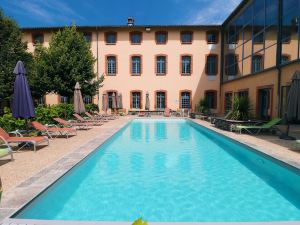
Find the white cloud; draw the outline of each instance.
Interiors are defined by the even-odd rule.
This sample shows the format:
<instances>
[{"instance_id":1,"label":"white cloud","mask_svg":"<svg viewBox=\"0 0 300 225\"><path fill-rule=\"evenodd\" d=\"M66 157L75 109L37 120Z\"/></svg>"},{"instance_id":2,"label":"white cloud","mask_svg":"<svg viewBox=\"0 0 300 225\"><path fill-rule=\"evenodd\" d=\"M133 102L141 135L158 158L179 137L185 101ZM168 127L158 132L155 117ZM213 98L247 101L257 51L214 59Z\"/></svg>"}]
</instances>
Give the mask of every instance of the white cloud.
<instances>
[{"instance_id":1,"label":"white cloud","mask_svg":"<svg viewBox=\"0 0 300 225\"><path fill-rule=\"evenodd\" d=\"M29 16L37 20L43 20L44 23L48 24L52 24L56 22L70 23L77 20L85 20L85 18L78 14L73 10L65 3L59 0L10 0L6 6L9 10L17 14L25 16Z\"/></svg>"},{"instance_id":2,"label":"white cloud","mask_svg":"<svg viewBox=\"0 0 300 225\"><path fill-rule=\"evenodd\" d=\"M202 7L200 9L196 10L191 10L191 11L189 15L186 19L186 24L195 24L193 25L202 24L219 24L223 23L226 18L235 8L241 1L242 0L215 0L211 1L205 0L197 0L197 2L201 3Z\"/></svg>"}]
</instances>

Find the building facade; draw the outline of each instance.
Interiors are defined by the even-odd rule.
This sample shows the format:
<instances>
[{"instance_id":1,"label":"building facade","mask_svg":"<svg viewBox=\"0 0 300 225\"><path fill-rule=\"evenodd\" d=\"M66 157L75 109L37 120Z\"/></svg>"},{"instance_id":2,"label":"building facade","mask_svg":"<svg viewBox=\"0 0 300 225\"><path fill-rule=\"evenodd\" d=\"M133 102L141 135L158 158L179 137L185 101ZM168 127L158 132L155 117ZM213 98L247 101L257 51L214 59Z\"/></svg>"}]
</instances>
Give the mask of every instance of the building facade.
<instances>
[{"instance_id":1,"label":"building facade","mask_svg":"<svg viewBox=\"0 0 300 225\"><path fill-rule=\"evenodd\" d=\"M248 95L252 105L253 113L257 118L264 119L269 119L272 117L283 117L285 113L288 89L291 81L291 78L295 71L300 69L299 58L299 34L300 0L253 0L251 1L243 1L224 23L222 27L222 67L221 93L222 95L221 110L224 114L231 109L233 96Z\"/></svg>"},{"instance_id":2,"label":"building facade","mask_svg":"<svg viewBox=\"0 0 300 225\"><path fill-rule=\"evenodd\" d=\"M101 106L102 95L107 94L109 98L109 107L112 107L112 97L122 93L123 108L130 110L140 110L145 109L146 94L149 94L150 104L150 110L162 110L167 107L174 110L179 109L194 109L199 100L206 95L210 100L211 109L218 112L218 99L220 83L220 51L221 47L220 40L220 26L150 26L146 27L142 26L124 26L122 27L92 27L88 28L82 27L77 28L85 35L86 40L90 42L93 54L96 59L95 68L95 73L99 76L104 74L105 78L104 82L104 86L100 88L99 95L93 98L93 102L98 104L98 98ZM23 41L28 43L28 51L33 52L37 41L47 47L51 38L51 34L58 28L48 28L42 29L38 29L24 29ZM45 97L45 104L54 104L65 101L64 97L51 94Z\"/></svg>"},{"instance_id":3,"label":"building facade","mask_svg":"<svg viewBox=\"0 0 300 225\"><path fill-rule=\"evenodd\" d=\"M200 99L206 97L213 112L225 114L227 111L231 110L234 96L249 96L254 116L261 119L268 119L283 115L285 111L288 91L292 76L295 71L300 69L299 57L300 43L299 39L300 35L300 0L244 0L232 13L221 26L134 26L133 21L129 20L127 26L104 27L78 27L91 44L91 49L96 59L95 72L98 76L105 74L104 86L99 90L99 96L90 97L86 96L85 101L101 105L102 95L106 93L109 97L109 104L111 108L113 97L121 93L123 98L123 108L130 110L136 110L145 109L146 94L150 95L150 110L162 110L167 107L174 110L183 108L193 110ZM48 47L51 33L61 28L23 28L23 40L28 43L28 51L33 52L35 43L39 42ZM50 94L45 97L45 104L54 104L66 101L65 97Z\"/></svg>"}]
</instances>

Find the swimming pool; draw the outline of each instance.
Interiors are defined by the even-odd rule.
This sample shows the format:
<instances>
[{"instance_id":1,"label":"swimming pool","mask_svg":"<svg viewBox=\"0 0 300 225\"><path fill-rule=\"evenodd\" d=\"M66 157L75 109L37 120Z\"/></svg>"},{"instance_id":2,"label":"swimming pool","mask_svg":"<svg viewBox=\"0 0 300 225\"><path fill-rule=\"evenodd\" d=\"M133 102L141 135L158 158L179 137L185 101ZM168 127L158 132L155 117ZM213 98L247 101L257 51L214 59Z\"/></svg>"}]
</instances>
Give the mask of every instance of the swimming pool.
<instances>
[{"instance_id":1,"label":"swimming pool","mask_svg":"<svg viewBox=\"0 0 300 225\"><path fill-rule=\"evenodd\" d=\"M222 136L208 129L186 120L166 120L142 119L132 121L103 145L20 211L13 217L27 219L64 220L99 221L132 221L141 216L148 221L174 222L229 221L300 221L300 175L299 171L276 161L232 140Z\"/></svg>"}]
</instances>

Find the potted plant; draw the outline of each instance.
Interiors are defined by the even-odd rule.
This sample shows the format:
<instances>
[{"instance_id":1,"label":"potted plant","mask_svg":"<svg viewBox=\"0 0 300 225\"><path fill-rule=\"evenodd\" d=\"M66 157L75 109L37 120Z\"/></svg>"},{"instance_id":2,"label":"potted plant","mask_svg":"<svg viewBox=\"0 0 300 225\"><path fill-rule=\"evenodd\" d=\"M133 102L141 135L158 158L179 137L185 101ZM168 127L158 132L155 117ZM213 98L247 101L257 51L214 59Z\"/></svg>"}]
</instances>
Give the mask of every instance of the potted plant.
<instances>
[{"instance_id":1,"label":"potted plant","mask_svg":"<svg viewBox=\"0 0 300 225\"><path fill-rule=\"evenodd\" d=\"M234 120L240 120L245 121L250 119L251 117L251 107L250 100L248 96L243 96L241 97L235 96L233 102L233 108L231 112L230 112L226 115L227 119Z\"/></svg>"}]
</instances>

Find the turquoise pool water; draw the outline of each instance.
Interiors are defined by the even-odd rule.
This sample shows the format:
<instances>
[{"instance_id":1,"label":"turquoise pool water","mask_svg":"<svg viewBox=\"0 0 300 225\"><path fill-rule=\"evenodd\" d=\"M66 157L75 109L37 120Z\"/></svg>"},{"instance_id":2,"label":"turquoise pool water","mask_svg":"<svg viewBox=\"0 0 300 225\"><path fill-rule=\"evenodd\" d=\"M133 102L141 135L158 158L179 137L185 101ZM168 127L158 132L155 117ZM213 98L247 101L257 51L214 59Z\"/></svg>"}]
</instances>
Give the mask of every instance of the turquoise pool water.
<instances>
[{"instance_id":1,"label":"turquoise pool water","mask_svg":"<svg viewBox=\"0 0 300 225\"><path fill-rule=\"evenodd\" d=\"M257 153L236 142L215 133L190 121L180 120L142 120L133 121L91 155L23 209L14 217L30 219L98 221L132 221L141 216L148 221L175 222L216 221L287 221L300 220L300 176L298 171L280 164Z\"/></svg>"}]
</instances>

